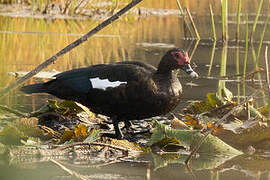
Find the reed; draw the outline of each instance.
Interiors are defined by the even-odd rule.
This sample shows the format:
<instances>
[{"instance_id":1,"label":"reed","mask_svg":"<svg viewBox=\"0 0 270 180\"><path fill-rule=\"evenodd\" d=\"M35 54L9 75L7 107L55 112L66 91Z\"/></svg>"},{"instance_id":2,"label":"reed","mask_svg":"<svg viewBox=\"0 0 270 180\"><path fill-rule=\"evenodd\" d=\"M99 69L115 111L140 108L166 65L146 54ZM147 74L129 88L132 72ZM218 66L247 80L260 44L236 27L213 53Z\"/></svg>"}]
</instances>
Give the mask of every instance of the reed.
<instances>
[{"instance_id":1,"label":"reed","mask_svg":"<svg viewBox=\"0 0 270 180\"><path fill-rule=\"evenodd\" d=\"M184 12L179 0L176 0L178 8L180 13L183 17L184 22L183 20L184 25L183 23L184 31L184 38L187 38L187 32L189 32L189 33L192 37L194 36L193 31L192 31L190 26L188 22L187 23L187 19L185 13L186 12Z\"/></svg>"},{"instance_id":2,"label":"reed","mask_svg":"<svg viewBox=\"0 0 270 180\"><path fill-rule=\"evenodd\" d=\"M212 26L213 38L215 42L217 38L216 39L216 34L215 25L214 16L212 8L212 6L213 5L209 4L209 8L211 19L211 24Z\"/></svg>"},{"instance_id":3,"label":"reed","mask_svg":"<svg viewBox=\"0 0 270 180\"><path fill-rule=\"evenodd\" d=\"M245 79L246 73L247 62L248 54L248 50L249 40L248 36L249 38L248 31L248 14L246 14L246 31L245 46L245 55L244 60L243 75L243 79ZM244 87L243 89L245 89Z\"/></svg>"},{"instance_id":4,"label":"reed","mask_svg":"<svg viewBox=\"0 0 270 180\"><path fill-rule=\"evenodd\" d=\"M189 9L185 8L186 11L189 19L191 23L191 26L196 36L197 40L200 40L200 36L196 26L194 22L190 12Z\"/></svg>"},{"instance_id":5,"label":"reed","mask_svg":"<svg viewBox=\"0 0 270 180\"><path fill-rule=\"evenodd\" d=\"M212 67L215 54L216 42L215 40L213 43L210 59L210 63L208 71L208 76L212 75L211 74Z\"/></svg>"},{"instance_id":6,"label":"reed","mask_svg":"<svg viewBox=\"0 0 270 180\"><path fill-rule=\"evenodd\" d=\"M268 46L266 46L265 51L265 61L266 73L266 77L267 85L269 93L270 93L270 87L269 72L269 67L268 63L269 65L268 60Z\"/></svg>"},{"instance_id":7,"label":"reed","mask_svg":"<svg viewBox=\"0 0 270 180\"><path fill-rule=\"evenodd\" d=\"M222 48L221 57L220 72L220 76L226 76L227 60L228 45L228 41L224 41L223 47ZM218 94L220 98L223 98L223 92L225 91L223 91L226 87L226 82L223 80L219 80L218 87Z\"/></svg>"},{"instance_id":8,"label":"reed","mask_svg":"<svg viewBox=\"0 0 270 180\"><path fill-rule=\"evenodd\" d=\"M263 30L260 37L260 41L257 52L256 61L255 67L258 67L258 62L260 58L261 50L264 39L265 34L269 20L269 16L270 17L269 15L266 20L264 25Z\"/></svg>"},{"instance_id":9,"label":"reed","mask_svg":"<svg viewBox=\"0 0 270 180\"><path fill-rule=\"evenodd\" d=\"M260 15L263 3L263 0L260 0L259 6L257 11L255 19L253 25L250 37L250 41L253 42L253 37L256 30L256 28L259 16Z\"/></svg>"},{"instance_id":10,"label":"reed","mask_svg":"<svg viewBox=\"0 0 270 180\"><path fill-rule=\"evenodd\" d=\"M223 42L228 40L228 4L227 0L222 0L222 4L221 2L222 8L222 12L221 10L222 14L221 13L222 20L222 38Z\"/></svg>"},{"instance_id":11,"label":"reed","mask_svg":"<svg viewBox=\"0 0 270 180\"><path fill-rule=\"evenodd\" d=\"M238 0L237 16L236 33L236 41L239 41L240 27L241 13L242 4L242 0Z\"/></svg>"},{"instance_id":12,"label":"reed","mask_svg":"<svg viewBox=\"0 0 270 180\"><path fill-rule=\"evenodd\" d=\"M191 61L196 51L200 41L198 38L195 42L195 44L191 54L190 55L190 59Z\"/></svg>"},{"instance_id":13,"label":"reed","mask_svg":"<svg viewBox=\"0 0 270 180\"><path fill-rule=\"evenodd\" d=\"M184 12L179 0L176 0L177 4L179 10L181 15L184 15Z\"/></svg>"},{"instance_id":14,"label":"reed","mask_svg":"<svg viewBox=\"0 0 270 180\"><path fill-rule=\"evenodd\" d=\"M240 67L239 63L240 49L239 42L237 42L236 49L236 74L240 74ZM237 83L237 96L238 94L237 98L237 102L240 103L241 88L240 83ZM240 78L238 75L237 80L240 80Z\"/></svg>"}]
</instances>

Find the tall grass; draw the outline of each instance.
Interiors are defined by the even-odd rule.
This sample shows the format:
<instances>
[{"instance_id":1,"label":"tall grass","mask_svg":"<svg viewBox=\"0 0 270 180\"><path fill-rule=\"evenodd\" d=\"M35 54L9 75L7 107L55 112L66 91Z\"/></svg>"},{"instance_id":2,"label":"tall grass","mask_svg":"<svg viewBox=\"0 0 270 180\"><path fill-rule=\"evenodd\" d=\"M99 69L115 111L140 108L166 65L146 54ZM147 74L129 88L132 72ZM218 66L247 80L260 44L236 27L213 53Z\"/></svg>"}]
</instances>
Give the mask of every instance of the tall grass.
<instances>
[{"instance_id":1,"label":"tall grass","mask_svg":"<svg viewBox=\"0 0 270 180\"><path fill-rule=\"evenodd\" d=\"M261 51L262 46L264 39L265 34L269 20L269 18L270 16L268 16L265 22L262 33L261 32L260 40L257 52L256 60L255 67L257 67L259 62Z\"/></svg>"},{"instance_id":2,"label":"tall grass","mask_svg":"<svg viewBox=\"0 0 270 180\"><path fill-rule=\"evenodd\" d=\"M208 76L210 76L213 64L214 57L215 55L216 41L214 41L212 48L211 54L210 57L210 63L208 71Z\"/></svg>"},{"instance_id":3,"label":"tall grass","mask_svg":"<svg viewBox=\"0 0 270 180\"><path fill-rule=\"evenodd\" d=\"M240 66L239 62L240 50L239 43L238 41L236 48L236 74L240 74ZM237 96L238 94L237 98L237 102L240 103L241 88L240 83L237 83ZM237 78L238 82L240 79L239 75Z\"/></svg>"},{"instance_id":4,"label":"tall grass","mask_svg":"<svg viewBox=\"0 0 270 180\"><path fill-rule=\"evenodd\" d=\"M214 41L216 41L217 37L216 39L216 34L215 25L214 16L212 8L212 6L213 5L209 4L209 8L211 19L211 24L212 28L213 36Z\"/></svg>"},{"instance_id":5,"label":"tall grass","mask_svg":"<svg viewBox=\"0 0 270 180\"><path fill-rule=\"evenodd\" d=\"M237 20L236 31L236 41L239 41L240 27L241 13L242 4L242 0L238 0L237 16Z\"/></svg>"},{"instance_id":6,"label":"tall grass","mask_svg":"<svg viewBox=\"0 0 270 180\"><path fill-rule=\"evenodd\" d=\"M256 28L258 20L262 7L263 4L263 0L260 0L260 3L258 8L257 11L255 19L253 25L250 37L250 41L253 42L253 38Z\"/></svg>"},{"instance_id":7,"label":"tall grass","mask_svg":"<svg viewBox=\"0 0 270 180\"><path fill-rule=\"evenodd\" d=\"M222 9L221 13L223 14L221 14L222 20L222 39L223 41L227 41L228 39L228 4L227 0L222 0Z\"/></svg>"},{"instance_id":8,"label":"tall grass","mask_svg":"<svg viewBox=\"0 0 270 180\"><path fill-rule=\"evenodd\" d=\"M190 12L189 9L186 8L185 11L186 9L187 14L191 24L191 26L196 36L197 40L200 40L200 36L196 26L194 22Z\"/></svg>"},{"instance_id":9,"label":"tall grass","mask_svg":"<svg viewBox=\"0 0 270 180\"><path fill-rule=\"evenodd\" d=\"M221 57L220 72L220 76L226 76L227 60L228 44L228 42L226 41L224 41L224 44L222 48ZM223 80L219 80L218 87L218 94L221 99L223 96L223 92L226 87L226 82Z\"/></svg>"},{"instance_id":10,"label":"tall grass","mask_svg":"<svg viewBox=\"0 0 270 180\"><path fill-rule=\"evenodd\" d=\"M249 38L248 31L248 14L246 14L246 34L245 38L246 36L245 41L245 55L244 60L243 75L243 79L245 79L246 73L247 62L248 56L248 50L249 40L248 36Z\"/></svg>"},{"instance_id":11,"label":"tall grass","mask_svg":"<svg viewBox=\"0 0 270 180\"><path fill-rule=\"evenodd\" d=\"M191 27L190 26L189 22L187 21L187 17L185 12L186 12L187 12L187 8L186 10L184 13L184 11L179 0L176 0L178 9L180 13L183 17L183 21L184 19L183 23L184 33L184 37L186 38L188 37L187 33L191 34L189 35L193 37L194 35Z\"/></svg>"}]
</instances>

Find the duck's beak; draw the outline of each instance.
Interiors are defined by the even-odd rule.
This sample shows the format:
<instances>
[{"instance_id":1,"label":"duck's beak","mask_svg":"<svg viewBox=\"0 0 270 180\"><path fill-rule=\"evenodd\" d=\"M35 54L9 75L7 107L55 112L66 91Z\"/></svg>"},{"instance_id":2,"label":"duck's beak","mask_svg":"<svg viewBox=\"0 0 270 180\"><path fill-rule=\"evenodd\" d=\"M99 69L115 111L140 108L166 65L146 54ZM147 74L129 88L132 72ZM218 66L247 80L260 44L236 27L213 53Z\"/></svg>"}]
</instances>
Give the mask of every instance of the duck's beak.
<instances>
[{"instance_id":1,"label":"duck's beak","mask_svg":"<svg viewBox=\"0 0 270 180\"><path fill-rule=\"evenodd\" d=\"M198 78L198 74L192 69L189 63L184 63L183 66L182 64L180 68L183 70L193 78Z\"/></svg>"}]
</instances>

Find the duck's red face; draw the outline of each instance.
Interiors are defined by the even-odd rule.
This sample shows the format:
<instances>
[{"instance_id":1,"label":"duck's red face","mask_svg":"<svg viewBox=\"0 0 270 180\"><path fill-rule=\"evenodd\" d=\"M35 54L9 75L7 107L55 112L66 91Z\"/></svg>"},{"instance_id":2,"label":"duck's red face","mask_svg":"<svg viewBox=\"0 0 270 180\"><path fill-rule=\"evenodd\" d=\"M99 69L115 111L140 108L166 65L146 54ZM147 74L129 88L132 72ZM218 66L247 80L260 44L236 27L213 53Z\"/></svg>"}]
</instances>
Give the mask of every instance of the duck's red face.
<instances>
[{"instance_id":1,"label":"duck's red face","mask_svg":"<svg viewBox=\"0 0 270 180\"><path fill-rule=\"evenodd\" d=\"M190 60L187 53L186 52L182 50L183 51L172 51L171 54L177 62L179 64L177 65L183 66L185 64L190 64Z\"/></svg>"},{"instance_id":2,"label":"duck's red face","mask_svg":"<svg viewBox=\"0 0 270 180\"><path fill-rule=\"evenodd\" d=\"M176 63L178 67L179 68L183 70L188 74L193 77L197 78L198 76L199 75L195 72L193 70L190 65L190 60L187 53L184 50L180 49L173 49L170 53L171 57L172 56Z\"/></svg>"}]
</instances>

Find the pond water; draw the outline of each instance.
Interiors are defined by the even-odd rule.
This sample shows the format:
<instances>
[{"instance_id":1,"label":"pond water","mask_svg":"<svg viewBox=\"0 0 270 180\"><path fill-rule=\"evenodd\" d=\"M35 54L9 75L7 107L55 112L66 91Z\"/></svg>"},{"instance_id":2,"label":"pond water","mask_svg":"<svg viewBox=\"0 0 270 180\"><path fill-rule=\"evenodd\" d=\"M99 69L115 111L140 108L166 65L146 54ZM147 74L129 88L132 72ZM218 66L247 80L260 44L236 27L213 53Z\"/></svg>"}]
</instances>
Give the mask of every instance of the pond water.
<instances>
[{"instance_id":1,"label":"pond water","mask_svg":"<svg viewBox=\"0 0 270 180\"><path fill-rule=\"evenodd\" d=\"M43 71L63 71L95 64L115 62L127 60L134 60L143 61L156 66L163 55L169 48L178 47L185 49L191 57L192 63L196 64L195 70L201 77L197 79L191 79L180 71L179 77L182 83L184 91L181 102L175 111L179 111L187 105L188 101L205 99L207 92L217 92L220 81L218 77L238 74L242 74L245 54L245 48L243 43L238 48L230 43L227 47L218 45L213 47L213 43L203 40L198 43L184 38L183 19L176 11L178 5L173 1L159 0L157 4L155 0L144 2L139 7L173 10L170 15L145 15L140 16L132 14L124 16L91 38L86 42L58 59L55 63L48 67ZM84 34L102 21L90 19L86 20L46 19L24 18L0 16L0 89L4 89L16 79L8 73L29 71ZM90 179L192 179L196 176L202 179L270 179L270 166L269 155L245 156L237 157L221 165L207 165L203 163L193 168L193 173L189 172L182 162L166 161L161 158L157 160L151 154L140 158L148 163L125 162L108 165L100 168L95 168L77 163L72 159L64 161L68 167ZM4 159L0 161L0 179L74 179L54 164L46 160L33 161L16 160L9 162ZM213 6L215 15L216 31L219 38L221 37L220 2L201 0L180 1L191 10L194 16L194 20L202 39L209 39L212 35L211 23L208 9L209 1ZM47 99L54 97L47 95L37 95L29 96L15 90L5 97L0 99L0 104L26 112L33 111L45 104ZM226 86L238 98L250 94L254 89L248 85L222 81ZM237 2L232 0L229 3L229 37L234 40ZM255 41L259 40L262 32L265 19L269 12L269 3L267 0L264 5L254 37ZM253 20L259 3L254 0L246 0L242 7L244 13L249 13L249 20ZM248 50L247 72L254 71L254 61L252 55L252 48ZM242 19L240 39L245 39L245 19L243 14ZM264 52L265 46L263 44L258 66L264 67ZM7 115L1 115L0 127L11 117ZM154 160L164 161L161 169L156 167ZM270 36L270 31L266 31L264 40L267 45ZM213 48L215 53L212 64L210 59ZM37 82L41 79L31 79L27 84ZM227 59L222 61L224 51L226 51ZM258 43L254 43L254 49L257 53ZM238 49L240 54L238 63L236 59ZM249 26L250 31L252 27L252 21ZM95 160L90 159L88 163Z\"/></svg>"}]
</instances>

